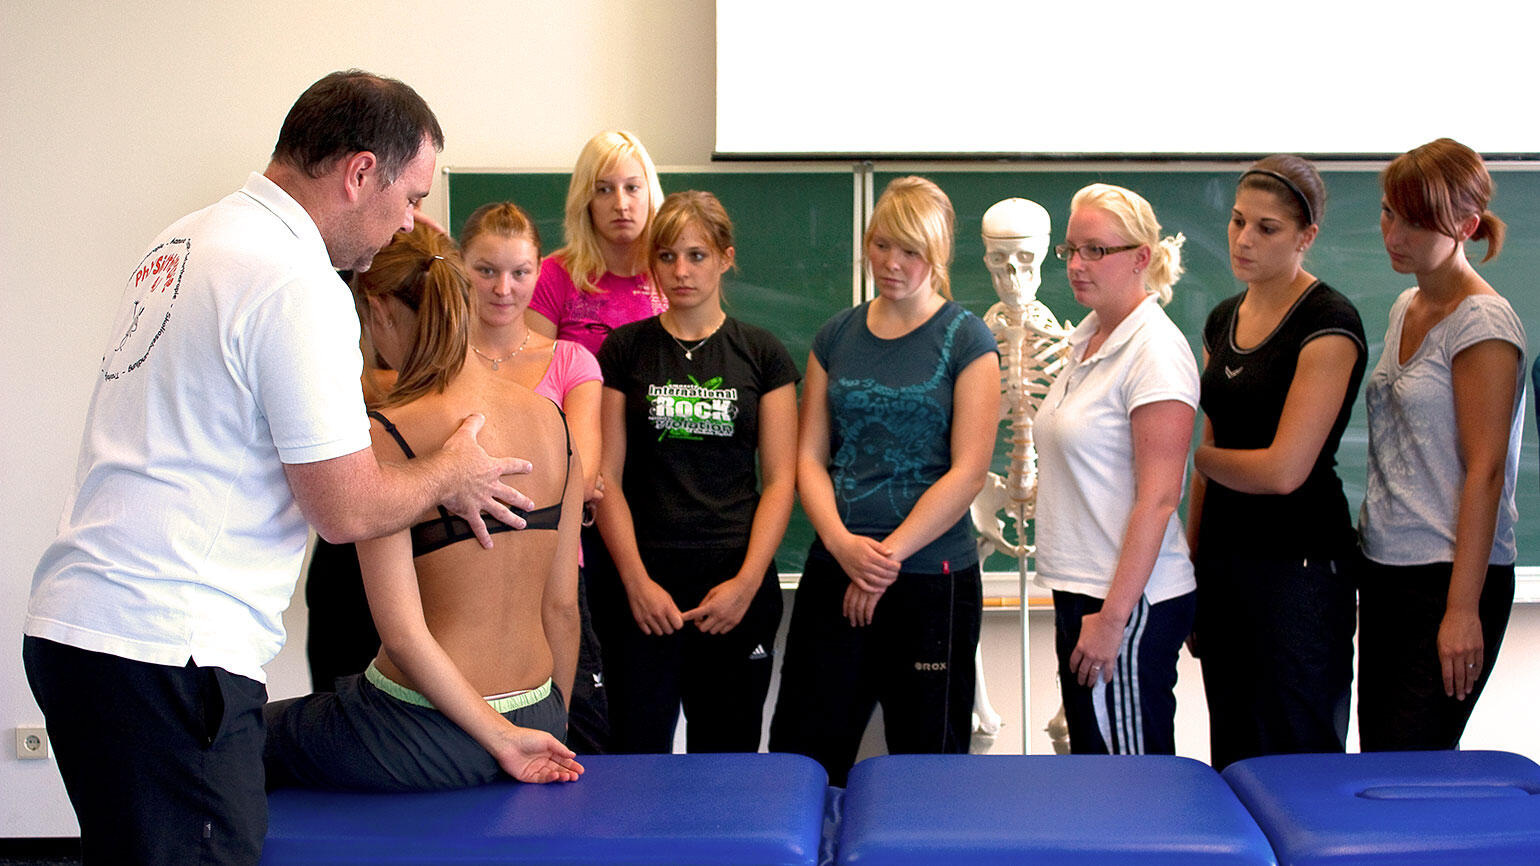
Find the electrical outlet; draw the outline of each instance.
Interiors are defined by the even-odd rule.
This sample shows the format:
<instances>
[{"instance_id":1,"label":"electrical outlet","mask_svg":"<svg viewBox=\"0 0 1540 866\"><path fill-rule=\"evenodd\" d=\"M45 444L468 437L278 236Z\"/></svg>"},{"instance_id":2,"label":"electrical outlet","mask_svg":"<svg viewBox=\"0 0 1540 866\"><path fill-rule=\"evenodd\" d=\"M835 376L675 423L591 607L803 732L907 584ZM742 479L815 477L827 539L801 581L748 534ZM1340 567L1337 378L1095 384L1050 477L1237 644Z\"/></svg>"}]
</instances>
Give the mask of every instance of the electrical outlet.
<instances>
[{"instance_id":1,"label":"electrical outlet","mask_svg":"<svg viewBox=\"0 0 1540 866\"><path fill-rule=\"evenodd\" d=\"M16 758L21 759L44 759L48 757L48 743L46 731L42 725L36 726L20 726L16 728Z\"/></svg>"}]
</instances>

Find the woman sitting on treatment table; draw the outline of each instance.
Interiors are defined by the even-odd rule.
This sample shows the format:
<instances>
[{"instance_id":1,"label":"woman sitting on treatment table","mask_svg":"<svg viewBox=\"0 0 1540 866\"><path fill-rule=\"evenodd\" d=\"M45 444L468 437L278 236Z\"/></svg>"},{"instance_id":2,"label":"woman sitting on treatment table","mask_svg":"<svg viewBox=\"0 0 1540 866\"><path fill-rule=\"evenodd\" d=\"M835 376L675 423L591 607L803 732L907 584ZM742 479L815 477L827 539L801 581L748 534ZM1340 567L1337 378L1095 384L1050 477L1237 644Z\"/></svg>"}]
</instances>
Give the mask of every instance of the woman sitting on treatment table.
<instances>
[{"instance_id":1,"label":"woman sitting on treatment table","mask_svg":"<svg viewBox=\"0 0 1540 866\"><path fill-rule=\"evenodd\" d=\"M366 673L341 679L337 690L269 704L266 711L268 784L358 790L399 791L472 786L508 776L530 782L571 781L584 771L561 741L577 652L576 564L582 489L580 460L572 453L563 417L552 402L498 375L485 365L468 363L469 282L450 239L421 228L398 238L378 254L371 269L355 276L354 290L369 341L399 375L393 388L372 410L374 449L381 459L400 460L438 448L465 415L486 413L480 440L494 453L527 453L534 470L520 486L541 506L527 514L522 532L489 520L494 548L483 549L462 521L436 509L409 530L357 545L367 595L383 643Z\"/></svg>"},{"instance_id":2,"label":"woman sitting on treatment table","mask_svg":"<svg viewBox=\"0 0 1540 866\"><path fill-rule=\"evenodd\" d=\"M535 285L540 262L541 240L530 215L511 201L482 205L467 218L461 233L462 256L472 288L471 350L477 357L473 361L558 403L566 416L574 447L583 463L585 500L591 499L599 469L599 404L602 379L597 361L589 351L573 341L551 339L531 330L523 317ZM306 583L306 601L311 613L306 647L315 691L330 691L337 678L362 671L381 646L366 604L354 544L334 545L317 538ZM581 746L570 738L577 728L605 728L602 692L594 697L593 678L578 678L570 695L569 744L581 752ZM364 380L366 402L373 403L383 397L394 381L395 371L371 370ZM580 718L592 701L598 701L597 718ZM436 224L419 218L426 225L436 230Z\"/></svg>"}]
</instances>

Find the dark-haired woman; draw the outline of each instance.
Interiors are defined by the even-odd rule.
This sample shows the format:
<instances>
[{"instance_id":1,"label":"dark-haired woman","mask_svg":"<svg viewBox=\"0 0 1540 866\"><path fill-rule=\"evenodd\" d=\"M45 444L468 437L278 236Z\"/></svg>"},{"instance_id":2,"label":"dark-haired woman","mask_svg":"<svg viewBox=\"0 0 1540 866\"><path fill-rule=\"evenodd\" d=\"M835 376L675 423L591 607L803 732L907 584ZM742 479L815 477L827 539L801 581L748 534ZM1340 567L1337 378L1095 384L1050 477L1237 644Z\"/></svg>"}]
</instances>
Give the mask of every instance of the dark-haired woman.
<instances>
[{"instance_id":1,"label":"dark-haired woman","mask_svg":"<svg viewBox=\"0 0 1540 866\"><path fill-rule=\"evenodd\" d=\"M1199 586L1194 646L1201 660L1210 719L1211 761L1217 769L1247 757L1279 753L1344 751L1350 700L1355 605L1353 529L1347 502L1335 468L1335 456L1363 375L1367 354L1361 321L1352 302L1304 269L1303 259L1317 237L1326 199L1324 184L1313 166L1298 156L1263 158L1240 176L1228 229L1231 268L1246 289L1215 307L1204 328L1205 368L1202 378L1203 440L1196 452L1188 532Z\"/></svg>"},{"instance_id":2,"label":"dark-haired woman","mask_svg":"<svg viewBox=\"0 0 1540 866\"><path fill-rule=\"evenodd\" d=\"M539 506L526 514L522 530L489 519L488 530L500 534L492 550L480 547L464 522L440 510L425 513L411 529L357 545L366 593L383 645L366 672L338 680L339 690L268 704L266 761L269 785L388 791L465 787L510 777L533 783L575 779L583 770L562 742L577 651L576 564L582 490L580 462L572 453L562 414L549 400L469 362L469 283L451 240L423 229L396 238L353 283L369 342L399 374L390 391L371 408L373 447L380 459L408 460L438 448L467 414L486 413L479 439L496 453L518 445L534 465L527 491Z\"/></svg>"},{"instance_id":3,"label":"dark-haired woman","mask_svg":"<svg viewBox=\"0 0 1540 866\"><path fill-rule=\"evenodd\" d=\"M1499 254L1505 234L1505 224L1488 209L1494 184L1479 154L1446 137L1399 156L1382 173L1381 230L1393 270L1414 276L1417 284L1402 293L1392 307L1382 355L1365 388L1369 425L1369 473L1359 526L1366 563L1361 589L1359 718L1360 746L1364 750L1455 749L1500 649L1514 594L1516 508L1514 491L1523 418L1525 330L1508 302L1477 272L1466 256L1466 241L1487 241L1486 262Z\"/></svg>"}]
</instances>

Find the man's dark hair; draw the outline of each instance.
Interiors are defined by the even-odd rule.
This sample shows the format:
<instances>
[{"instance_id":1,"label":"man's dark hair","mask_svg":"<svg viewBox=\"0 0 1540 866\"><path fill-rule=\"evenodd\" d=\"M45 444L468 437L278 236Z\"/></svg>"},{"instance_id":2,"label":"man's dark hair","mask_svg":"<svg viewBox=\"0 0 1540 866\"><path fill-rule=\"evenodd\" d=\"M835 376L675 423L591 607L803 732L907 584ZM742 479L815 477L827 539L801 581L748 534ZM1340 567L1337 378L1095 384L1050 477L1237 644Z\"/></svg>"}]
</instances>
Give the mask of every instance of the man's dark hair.
<instances>
[{"instance_id":1,"label":"man's dark hair","mask_svg":"<svg viewBox=\"0 0 1540 866\"><path fill-rule=\"evenodd\" d=\"M330 73L310 86L295 102L284 121L272 158L298 168L315 178L327 172L337 159L365 150L377 157L383 178L390 184L417 154L425 135L430 137L436 150L442 150L444 141L440 124L424 100L409 86L400 81L354 69Z\"/></svg>"}]
</instances>

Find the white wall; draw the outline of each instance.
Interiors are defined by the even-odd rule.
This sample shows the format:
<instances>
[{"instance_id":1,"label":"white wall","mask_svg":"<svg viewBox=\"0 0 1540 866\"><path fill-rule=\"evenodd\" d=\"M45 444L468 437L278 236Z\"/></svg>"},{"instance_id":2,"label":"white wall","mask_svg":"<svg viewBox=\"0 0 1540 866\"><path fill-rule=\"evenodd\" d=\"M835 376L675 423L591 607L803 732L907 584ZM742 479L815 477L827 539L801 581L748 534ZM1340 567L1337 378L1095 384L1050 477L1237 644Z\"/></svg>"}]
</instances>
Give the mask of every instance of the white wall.
<instances>
[{"instance_id":1,"label":"white wall","mask_svg":"<svg viewBox=\"0 0 1540 866\"><path fill-rule=\"evenodd\" d=\"M53 761L14 760L11 730L42 721L21 672L20 631L33 569L52 534L70 482L90 388L127 268L165 224L238 188L249 171L263 169L285 113L299 92L327 71L355 66L406 80L434 106L448 139L439 165L569 167L585 139L604 128L625 127L638 132L660 164L699 164L709 161L713 134L714 10L713 0L517 0L358 3L329 0L99 2L95 0L0 0L0 250L10 274L1 287L6 338L0 345L0 416L5 434L0 505L6 527L0 574L0 838L77 834ZM273 666L273 695L296 693L307 685L298 641ZM427 204L429 213L444 216L441 181Z\"/></svg>"},{"instance_id":2,"label":"white wall","mask_svg":"<svg viewBox=\"0 0 1540 866\"><path fill-rule=\"evenodd\" d=\"M0 410L5 436L0 506L8 532L0 561L0 637L0 699L0 838L74 835L77 830L52 761L22 762L11 757L11 729L41 722L19 662L20 629L34 565L51 536L71 479L86 403L125 271L164 224L231 191L266 161L284 113L303 87L331 69L358 66L407 80L434 106L449 138L439 165L567 167L590 134L617 125L638 131L660 164L701 165L711 157L713 126L714 8L713 0L520 0L516 3L449 0L436 4L307 0L235 3L182 0L130 3L0 1L0 254L11 270L2 291L6 339L0 343ZM1537 682L1532 647L1540 642L1540 609L1520 609L1490 690L1472 723L1468 745L1507 748L1540 757L1540 736L1525 721L1525 684ZM1015 614L989 613L984 628L991 692L1008 725L995 752L1009 752L1020 736ZM1034 732L1057 705L1052 675L1051 616L1033 614ZM1183 668L1179 749L1195 758L1207 756L1195 664ZM301 642L296 639L270 668L272 696L296 695L308 687ZM290 634L303 634L304 611L297 605L289 616ZM428 201L429 213L443 217L441 193ZM1037 732L1033 750L1047 752L1047 739Z\"/></svg>"}]
</instances>

